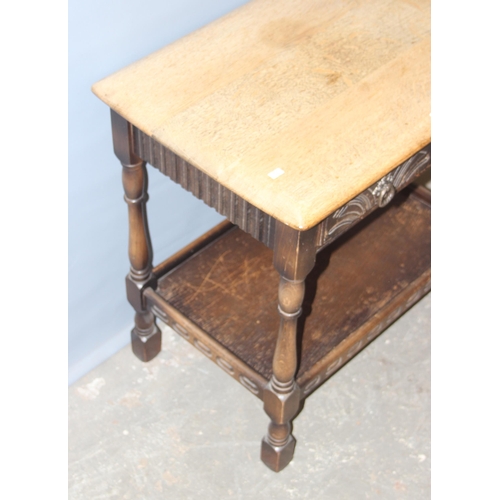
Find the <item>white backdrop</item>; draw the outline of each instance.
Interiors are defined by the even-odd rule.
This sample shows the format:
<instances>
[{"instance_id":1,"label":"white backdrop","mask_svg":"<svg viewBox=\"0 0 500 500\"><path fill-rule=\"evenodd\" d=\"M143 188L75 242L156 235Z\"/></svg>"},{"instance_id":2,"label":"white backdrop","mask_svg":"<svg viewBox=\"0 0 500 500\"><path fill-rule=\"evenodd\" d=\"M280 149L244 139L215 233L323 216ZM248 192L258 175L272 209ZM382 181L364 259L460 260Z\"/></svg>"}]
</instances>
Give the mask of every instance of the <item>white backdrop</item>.
<instances>
[{"instance_id":1,"label":"white backdrop","mask_svg":"<svg viewBox=\"0 0 500 500\"><path fill-rule=\"evenodd\" d=\"M127 212L121 184L121 167L112 152L109 109L90 92L91 85L108 75L214 20L246 2L248 0L186 0L182 2L171 0L88 0L84 2L69 0L69 283L69 384L73 382L128 343L133 320L133 311L125 297L124 279L129 267L127 253ZM155 265L219 222L222 217L154 169L148 166L150 182L148 213L153 246Z\"/></svg>"}]
</instances>

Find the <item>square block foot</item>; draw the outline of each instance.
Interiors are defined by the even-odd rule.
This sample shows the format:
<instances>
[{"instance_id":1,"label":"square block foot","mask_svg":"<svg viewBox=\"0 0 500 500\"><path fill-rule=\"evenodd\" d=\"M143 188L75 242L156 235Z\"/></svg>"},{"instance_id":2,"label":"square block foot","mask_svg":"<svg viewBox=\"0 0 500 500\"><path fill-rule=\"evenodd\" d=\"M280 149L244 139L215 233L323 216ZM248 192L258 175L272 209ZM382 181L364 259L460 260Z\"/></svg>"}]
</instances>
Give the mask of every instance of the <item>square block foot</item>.
<instances>
[{"instance_id":1,"label":"square block foot","mask_svg":"<svg viewBox=\"0 0 500 500\"><path fill-rule=\"evenodd\" d=\"M265 465L275 472L279 472L285 468L289 464L293 457L296 441L294 437L290 435L288 441L285 445L277 447L272 445L267 441L267 437L263 437L261 448L261 459Z\"/></svg>"},{"instance_id":2,"label":"square block foot","mask_svg":"<svg viewBox=\"0 0 500 500\"><path fill-rule=\"evenodd\" d=\"M162 339L161 330L155 325L155 331L151 334L147 336L139 336L134 329L131 332L131 338L132 350L136 357L142 361L147 362L153 359L161 350L161 345Z\"/></svg>"}]
</instances>

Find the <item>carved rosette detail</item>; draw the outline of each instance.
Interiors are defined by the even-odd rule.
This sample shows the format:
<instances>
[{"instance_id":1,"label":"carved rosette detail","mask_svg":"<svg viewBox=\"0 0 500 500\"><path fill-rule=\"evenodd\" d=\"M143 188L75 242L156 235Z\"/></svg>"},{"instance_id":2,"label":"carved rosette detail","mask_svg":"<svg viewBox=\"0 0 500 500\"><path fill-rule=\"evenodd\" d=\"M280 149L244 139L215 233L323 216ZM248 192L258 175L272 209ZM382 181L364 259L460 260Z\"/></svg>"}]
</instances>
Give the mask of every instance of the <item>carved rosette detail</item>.
<instances>
[{"instance_id":1,"label":"carved rosette detail","mask_svg":"<svg viewBox=\"0 0 500 500\"><path fill-rule=\"evenodd\" d=\"M396 190L392 182L388 178L384 178L380 181L379 181L371 191L372 194L376 202L379 207L383 207L387 205L393 198L396 192Z\"/></svg>"},{"instance_id":2,"label":"carved rosette detail","mask_svg":"<svg viewBox=\"0 0 500 500\"><path fill-rule=\"evenodd\" d=\"M428 145L374 184L340 208L321 223L318 248L321 248L332 242L354 225L378 207L384 207L392 200L395 194L411 182L430 166L431 158L430 145Z\"/></svg>"}]
</instances>

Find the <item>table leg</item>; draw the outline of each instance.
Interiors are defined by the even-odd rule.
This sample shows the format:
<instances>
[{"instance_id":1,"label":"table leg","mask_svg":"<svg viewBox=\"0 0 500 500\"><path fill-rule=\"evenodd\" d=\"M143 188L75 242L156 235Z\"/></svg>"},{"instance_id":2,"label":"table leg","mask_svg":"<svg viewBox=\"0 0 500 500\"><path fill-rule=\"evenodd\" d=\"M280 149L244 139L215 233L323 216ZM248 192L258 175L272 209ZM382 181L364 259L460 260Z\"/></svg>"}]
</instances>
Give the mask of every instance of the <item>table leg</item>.
<instances>
[{"instance_id":1,"label":"table leg","mask_svg":"<svg viewBox=\"0 0 500 500\"><path fill-rule=\"evenodd\" d=\"M156 324L154 315L149 311L142 296L142 291L149 286L155 287L156 281L152 271L152 250L147 220L146 202L147 198L147 174L145 162L133 153L132 128L130 124L119 115L112 111L111 115L113 136L114 150L123 167L122 177L125 194L124 198L128 205L129 225L129 247L130 271L126 278L127 298L136 311L135 318L135 326L131 332L132 348L135 355L143 361L148 361L155 357L161 350L161 332Z\"/></svg>"},{"instance_id":2,"label":"table leg","mask_svg":"<svg viewBox=\"0 0 500 500\"><path fill-rule=\"evenodd\" d=\"M294 380L297 367L297 320L301 313L305 289L304 280L314 266L316 253L315 241L316 231L312 230L304 232L294 230L282 224L277 224L274 254L274 265L281 277L278 293L278 309L281 319L273 361L273 375L264 392L264 409L271 419L267 435L262 439L261 460L276 473L283 469L292 459L296 441L291 432L291 422L298 412L300 404L300 389Z\"/></svg>"}]
</instances>

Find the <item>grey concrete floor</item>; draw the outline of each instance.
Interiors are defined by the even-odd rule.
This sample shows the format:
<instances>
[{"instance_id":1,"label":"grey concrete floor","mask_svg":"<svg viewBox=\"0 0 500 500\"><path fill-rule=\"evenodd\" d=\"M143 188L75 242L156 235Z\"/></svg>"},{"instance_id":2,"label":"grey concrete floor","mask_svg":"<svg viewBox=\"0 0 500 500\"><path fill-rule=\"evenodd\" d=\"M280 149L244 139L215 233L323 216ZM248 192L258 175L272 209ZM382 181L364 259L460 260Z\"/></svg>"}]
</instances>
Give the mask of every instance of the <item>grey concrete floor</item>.
<instances>
[{"instance_id":1,"label":"grey concrete floor","mask_svg":"<svg viewBox=\"0 0 500 500\"><path fill-rule=\"evenodd\" d=\"M285 499L430 499L430 298L428 294L307 399L303 410L293 422L297 445L294 458L288 467L277 475L260 462L260 441L269 423L260 401L164 324L163 351L151 362L143 365L126 347L69 388L69 499L74 500L115 499Z\"/></svg>"}]
</instances>

